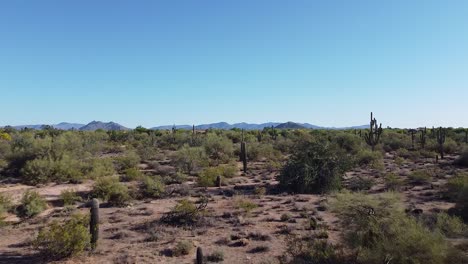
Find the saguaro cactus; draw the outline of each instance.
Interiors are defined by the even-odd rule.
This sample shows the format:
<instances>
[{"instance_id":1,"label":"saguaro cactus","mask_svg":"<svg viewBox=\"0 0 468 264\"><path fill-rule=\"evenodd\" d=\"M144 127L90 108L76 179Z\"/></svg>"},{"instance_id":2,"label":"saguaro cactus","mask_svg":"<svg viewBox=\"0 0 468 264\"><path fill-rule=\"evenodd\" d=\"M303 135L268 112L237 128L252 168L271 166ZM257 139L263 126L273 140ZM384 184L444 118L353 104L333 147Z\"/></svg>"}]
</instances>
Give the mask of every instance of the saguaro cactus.
<instances>
[{"instance_id":1,"label":"saguaro cactus","mask_svg":"<svg viewBox=\"0 0 468 264\"><path fill-rule=\"evenodd\" d=\"M371 146L373 152L375 150L375 146L379 143L380 137L382 133L382 126L381 122L379 127L377 124L377 121L374 117L373 119L373 114L371 111L370 129L369 133L365 133L364 137L366 142L369 146Z\"/></svg>"},{"instance_id":2,"label":"saguaro cactus","mask_svg":"<svg viewBox=\"0 0 468 264\"><path fill-rule=\"evenodd\" d=\"M221 187L221 176L218 175L216 178L216 187L219 187L217 188Z\"/></svg>"},{"instance_id":3,"label":"saguaro cactus","mask_svg":"<svg viewBox=\"0 0 468 264\"><path fill-rule=\"evenodd\" d=\"M95 198L94 198L91 203L91 207L90 212L91 216L90 217L90 226L91 242L91 246L93 250L97 247L97 243L99 235L99 201Z\"/></svg>"},{"instance_id":4,"label":"saguaro cactus","mask_svg":"<svg viewBox=\"0 0 468 264\"><path fill-rule=\"evenodd\" d=\"M445 129L444 129L441 127L440 126L436 133L436 138L438 143L440 156L441 156L441 159L444 159L444 149L443 144L445 143L446 133Z\"/></svg>"},{"instance_id":5,"label":"saguaro cactus","mask_svg":"<svg viewBox=\"0 0 468 264\"><path fill-rule=\"evenodd\" d=\"M414 150L415 148L414 143L415 139L415 135L417 132L417 130L413 129L411 129L407 132L411 135L412 145L412 149Z\"/></svg>"},{"instance_id":6,"label":"saguaro cactus","mask_svg":"<svg viewBox=\"0 0 468 264\"><path fill-rule=\"evenodd\" d=\"M423 130L422 128L420 131L421 132L420 137L420 143L423 150L425 148L426 140L427 130L425 126Z\"/></svg>"},{"instance_id":7,"label":"saguaro cactus","mask_svg":"<svg viewBox=\"0 0 468 264\"><path fill-rule=\"evenodd\" d=\"M243 163L243 170L245 174L247 171L247 157L246 152L247 152L246 148L246 144L243 140L241 143L241 160Z\"/></svg>"},{"instance_id":8,"label":"saguaro cactus","mask_svg":"<svg viewBox=\"0 0 468 264\"><path fill-rule=\"evenodd\" d=\"M197 248L196 257L196 264L203 264L203 252L201 247L199 247Z\"/></svg>"}]
</instances>

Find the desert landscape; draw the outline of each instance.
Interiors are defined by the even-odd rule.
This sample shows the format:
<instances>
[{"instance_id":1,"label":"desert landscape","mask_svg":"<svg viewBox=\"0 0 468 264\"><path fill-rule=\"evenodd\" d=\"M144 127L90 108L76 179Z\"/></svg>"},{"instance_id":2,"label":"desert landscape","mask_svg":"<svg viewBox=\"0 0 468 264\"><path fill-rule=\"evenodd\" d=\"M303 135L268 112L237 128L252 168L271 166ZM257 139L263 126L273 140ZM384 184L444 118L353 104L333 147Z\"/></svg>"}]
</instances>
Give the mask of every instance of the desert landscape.
<instances>
[{"instance_id":1,"label":"desert landscape","mask_svg":"<svg viewBox=\"0 0 468 264\"><path fill-rule=\"evenodd\" d=\"M61 130L48 126L38 130L6 127L1 130L0 151L1 176L0 193L1 224L0 263L299 263L466 263L468 248L467 210L468 170L467 129L456 128L383 129L372 116L369 128L344 130L308 129L291 122L261 130L184 129L152 130L141 127L131 130ZM97 238L93 240L91 207L93 198L99 200ZM203 256L196 260L200 252Z\"/></svg>"}]
</instances>

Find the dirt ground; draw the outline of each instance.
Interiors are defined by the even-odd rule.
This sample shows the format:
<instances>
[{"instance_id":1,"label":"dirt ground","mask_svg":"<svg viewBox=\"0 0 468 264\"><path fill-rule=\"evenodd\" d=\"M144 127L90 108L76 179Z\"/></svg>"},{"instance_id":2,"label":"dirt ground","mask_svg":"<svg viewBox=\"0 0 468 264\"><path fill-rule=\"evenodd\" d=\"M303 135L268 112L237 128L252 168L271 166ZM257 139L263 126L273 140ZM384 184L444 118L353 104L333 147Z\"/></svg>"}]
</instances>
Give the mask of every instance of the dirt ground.
<instances>
[{"instance_id":1,"label":"dirt ground","mask_svg":"<svg viewBox=\"0 0 468 264\"><path fill-rule=\"evenodd\" d=\"M313 216L318 220L321 227L327 229L329 240L333 243L339 242L341 232L338 220L326 207L326 196L316 195L254 194L255 187L264 187L268 190L274 188L277 171L269 172L263 162L249 164L249 170L246 175L238 174L229 184L220 188L198 188L190 185L193 194L190 200L196 200L198 195L203 194L209 196L207 223L202 227L187 229L163 225L158 221L163 214L169 211L182 197L154 200L134 201L132 205L124 208L102 207L100 211L100 240L97 250L92 254L88 253L59 263L174 263L181 264L194 262L196 247L201 246L205 255L221 250L224 254L224 263L277 263L275 259L287 249L287 237L291 234L317 234L320 230L309 230L309 217ZM0 263L42 263L41 259L30 243L41 227L54 220L60 220L70 215L69 209L62 208L58 197L61 191L72 188L85 196L91 190L93 182L89 181L81 184L51 184L46 186L34 187L16 184L0 184L0 193L11 195L16 202L27 189L34 189L46 198L50 208L35 218L22 221L12 214L7 219L11 224L0 229ZM409 210L421 209L425 212L446 210L454 205L442 199L442 188L447 179L463 169L452 166L452 161L457 157L451 156L437 164L431 159L422 159L416 162L407 162L397 165L392 154L386 153L384 160L385 170L356 169L346 174L345 183L349 183L358 177L373 179L374 184L369 193L385 192L383 176L386 172L393 172L404 180L412 171L424 168L435 172L432 182L420 185L405 184L401 190L405 204ZM195 247L189 255L177 257L168 256L167 251L183 240L191 241ZM247 199L259 206L248 213L236 207L238 199ZM88 213L90 209L83 206L78 206L74 211ZM289 215L288 219L281 219L283 214Z\"/></svg>"}]
</instances>

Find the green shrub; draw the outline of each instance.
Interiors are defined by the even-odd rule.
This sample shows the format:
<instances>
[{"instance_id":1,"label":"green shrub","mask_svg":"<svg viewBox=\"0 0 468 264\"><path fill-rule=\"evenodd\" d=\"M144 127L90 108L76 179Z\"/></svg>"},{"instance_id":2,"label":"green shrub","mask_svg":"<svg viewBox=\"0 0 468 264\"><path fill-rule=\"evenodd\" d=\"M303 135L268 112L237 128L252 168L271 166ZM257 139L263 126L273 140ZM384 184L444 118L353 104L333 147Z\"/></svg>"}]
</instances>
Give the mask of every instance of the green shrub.
<instances>
[{"instance_id":1,"label":"green shrub","mask_svg":"<svg viewBox=\"0 0 468 264\"><path fill-rule=\"evenodd\" d=\"M236 198L234 202L234 206L238 209L242 210L246 213L250 213L252 210L257 208L258 206L258 205L250 200L243 198Z\"/></svg>"},{"instance_id":2,"label":"green shrub","mask_svg":"<svg viewBox=\"0 0 468 264\"><path fill-rule=\"evenodd\" d=\"M212 262L220 262L224 261L224 255L223 251L217 250L212 253L207 255L206 257L207 261Z\"/></svg>"},{"instance_id":3,"label":"green shrub","mask_svg":"<svg viewBox=\"0 0 468 264\"><path fill-rule=\"evenodd\" d=\"M230 158L232 157L233 151L233 146L232 142L228 139L222 136L217 135L212 133L208 133L203 144L206 153L211 160L214 165L217 165L221 163L225 163L229 162Z\"/></svg>"},{"instance_id":4,"label":"green shrub","mask_svg":"<svg viewBox=\"0 0 468 264\"><path fill-rule=\"evenodd\" d=\"M161 219L162 222L167 224L179 226L195 225L198 224L202 217L205 212L205 209L207 205L207 200L203 198L201 202L198 206L194 203L186 199L178 201L178 202L171 210L171 211L163 215Z\"/></svg>"},{"instance_id":5,"label":"green shrub","mask_svg":"<svg viewBox=\"0 0 468 264\"><path fill-rule=\"evenodd\" d=\"M247 149L247 159L250 161L259 161L263 159L270 160L277 160L280 158L281 154L279 151L275 150L272 144L261 143L257 143L251 142L253 143L248 143L246 147Z\"/></svg>"},{"instance_id":6,"label":"green shrub","mask_svg":"<svg viewBox=\"0 0 468 264\"><path fill-rule=\"evenodd\" d=\"M143 194L145 197L156 198L160 198L164 195L165 191L165 186L163 182L162 182L160 178L156 177L145 176L141 185L141 190Z\"/></svg>"},{"instance_id":7,"label":"green shrub","mask_svg":"<svg viewBox=\"0 0 468 264\"><path fill-rule=\"evenodd\" d=\"M279 187L284 190L297 193L321 193L339 189L341 186L341 181L345 170L349 167L348 158L342 155L327 144L314 142L315 143L305 143L302 147L297 149L282 170L280 174L277 178L279 182Z\"/></svg>"},{"instance_id":8,"label":"green shrub","mask_svg":"<svg viewBox=\"0 0 468 264\"><path fill-rule=\"evenodd\" d=\"M176 256L176 257L190 254L194 246L193 246L192 242L183 240L185 241L182 241L178 242L172 251L173 255Z\"/></svg>"},{"instance_id":9,"label":"green shrub","mask_svg":"<svg viewBox=\"0 0 468 264\"><path fill-rule=\"evenodd\" d=\"M313 264L344 264L351 263L341 250L340 251L337 247L325 240L318 240L312 239L305 237L297 237L292 235L287 238L286 244L287 247L284 254L281 258L281 263L290 264L302 263Z\"/></svg>"},{"instance_id":10,"label":"green shrub","mask_svg":"<svg viewBox=\"0 0 468 264\"><path fill-rule=\"evenodd\" d=\"M121 156L116 157L115 160L116 165L119 172L123 172L127 169L132 168L136 168L137 166L140 162L140 157L134 152L132 152L130 151Z\"/></svg>"},{"instance_id":11,"label":"green shrub","mask_svg":"<svg viewBox=\"0 0 468 264\"><path fill-rule=\"evenodd\" d=\"M100 158L96 159L93 159L89 162L88 163L85 174L88 178L95 179L102 177L111 176L115 175L115 171L114 166L111 159L105 158Z\"/></svg>"},{"instance_id":12,"label":"green shrub","mask_svg":"<svg viewBox=\"0 0 468 264\"><path fill-rule=\"evenodd\" d=\"M139 180L143 178L143 174L139 169L135 168L129 168L125 170L124 169L123 175L121 178L122 180L127 181L134 181Z\"/></svg>"},{"instance_id":13,"label":"green shrub","mask_svg":"<svg viewBox=\"0 0 468 264\"><path fill-rule=\"evenodd\" d=\"M457 201L458 198L464 188L468 188L468 173L458 173L453 177L448 180L446 186L446 196L452 200L453 201Z\"/></svg>"},{"instance_id":14,"label":"green shrub","mask_svg":"<svg viewBox=\"0 0 468 264\"><path fill-rule=\"evenodd\" d=\"M83 200L82 199L81 197L77 195L76 191L72 189L68 189L66 190L62 190L60 194L60 198L63 202L64 206L67 206L75 204L75 202L79 202Z\"/></svg>"},{"instance_id":15,"label":"green shrub","mask_svg":"<svg viewBox=\"0 0 468 264\"><path fill-rule=\"evenodd\" d=\"M104 177L96 180L96 181L93 187L92 193L92 197L101 199L105 201L109 202L110 205L115 206L124 206L128 204L131 199L127 186L120 183L117 178L111 177Z\"/></svg>"},{"instance_id":16,"label":"green shrub","mask_svg":"<svg viewBox=\"0 0 468 264\"><path fill-rule=\"evenodd\" d=\"M383 160L382 154L378 151L373 151L366 149L362 149L364 150L359 151L356 156L356 162L359 166L364 167L378 168L381 164Z\"/></svg>"},{"instance_id":17,"label":"green shrub","mask_svg":"<svg viewBox=\"0 0 468 264\"><path fill-rule=\"evenodd\" d=\"M355 191L360 191L367 190L371 189L374 184L375 184L374 180L370 178L360 177L355 177L350 180L348 185L348 189Z\"/></svg>"},{"instance_id":18,"label":"green shrub","mask_svg":"<svg viewBox=\"0 0 468 264\"><path fill-rule=\"evenodd\" d=\"M430 182L432 178L432 175L426 170L419 170L412 172L408 177L409 182L413 184L422 184Z\"/></svg>"},{"instance_id":19,"label":"green shrub","mask_svg":"<svg viewBox=\"0 0 468 264\"><path fill-rule=\"evenodd\" d=\"M461 237L465 235L468 235L467 231L468 231L467 227L460 218L455 216L451 216L445 213L439 213L432 215L428 216L423 219L423 223L431 229L431 230L440 232L446 236L446 237L453 238Z\"/></svg>"},{"instance_id":20,"label":"green shrub","mask_svg":"<svg viewBox=\"0 0 468 264\"><path fill-rule=\"evenodd\" d=\"M78 255L90 246L90 236L88 228L88 217L81 215L74 215L63 224L56 221L54 221L45 228L41 229L38 235L33 242L34 247L39 250L42 254L48 258L55 259L55 260Z\"/></svg>"},{"instance_id":21,"label":"green shrub","mask_svg":"<svg viewBox=\"0 0 468 264\"><path fill-rule=\"evenodd\" d=\"M3 225L3 221L6 213L11 211L13 207L13 204L11 198L5 195L1 194L0 195L0 226Z\"/></svg>"},{"instance_id":22,"label":"green shrub","mask_svg":"<svg viewBox=\"0 0 468 264\"><path fill-rule=\"evenodd\" d=\"M431 232L413 218L405 214L399 197L392 193L386 193L379 195L365 195L361 193L339 193L332 202L333 211L338 215L346 229L344 236L346 245L351 249L355 251L359 263L382 263L390 258L395 263L407 264L420 263L444 263L448 246L443 237L438 233Z\"/></svg>"},{"instance_id":23,"label":"green shrub","mask_svg":"<svg viewBox=\"0 0 468 264\"><path fill-rule=\"evenodd\" d=\"M285 222L289 221L292 217L290 214L285 213L281 215L280 220L280 221Z\"/></svg>"},{"instance_id":24,"label":"green shrub","mask_svg":"<svg viewBox=\"0 0 468 264\"><path fill-rule=\"evenodd\" d=\"M207 165L208 159L204 149L200 147L191 147L186 144L180 149L176 152L173 159L175 163L178 168L182 169L182 171L190 175L195 169L202 167Z\"/></svg>"},{"instance_id":25,"label":"green shrub","mask_svg":"<svg viewBox=\"0 0 468 264\"><path fill-rule=\"evenodd\" d=\"M456 159L455 164L459 166L468 167L468 148L465 148L458 158Z\"/></svg>"},{"instance_id":26,"label":"green shrub","mask_svg":"<svg viewBox=\"0 0 468 264\"><path fill-rule=\"evenodd\" d=\"M61 159L55 160L48 158L40 158L32 160L26 162L24 167L21 169L21 173L23 181L28 184L33 184L45 183L53 181L58 182L75 181L79 180L83 178L83 174L81 170L82 166L82 163L78 161L67 156L63 156Z\"/></svg>"},{"instance_id":27,"label":"green shrub","mask_svg":"<svg viewBox=\"0 0 468 264\"><path fill-rule=\"evenodd\" d=\"M403 182L396 174L392 173L387 173L384 178L385 186L386 189L392 191L398 191L401 187L403 184Z\"/></svg>"},{"instance_id":28,"label":"green shrub","mask_svg":"<svg viewBox=\"0 0 468 264\"><path fill-rule=\"evenodd\" d=\"M29 218L34 216L40 213L46 209L47 205L47 204L44 198L42 198L38 192L29 190L24 193L22 197L20 206L17 208L17 212L20 217Z\"/></svg>"},{"instance_id":29,"label":"green shrub","mask_svg":"<svg viewBox=\"0 0 468 264\"><path fill-rule=\"evenodd\" d=\"M197 181L199 186L204 187L211 187L215 186L217 176L222 176L222 178L230 178L234 176L237 172L238 170L236 166L232 165L219 165L221 166L213 167L208 167L203 170L198 177Z\"/></svg>"}]
</instances>

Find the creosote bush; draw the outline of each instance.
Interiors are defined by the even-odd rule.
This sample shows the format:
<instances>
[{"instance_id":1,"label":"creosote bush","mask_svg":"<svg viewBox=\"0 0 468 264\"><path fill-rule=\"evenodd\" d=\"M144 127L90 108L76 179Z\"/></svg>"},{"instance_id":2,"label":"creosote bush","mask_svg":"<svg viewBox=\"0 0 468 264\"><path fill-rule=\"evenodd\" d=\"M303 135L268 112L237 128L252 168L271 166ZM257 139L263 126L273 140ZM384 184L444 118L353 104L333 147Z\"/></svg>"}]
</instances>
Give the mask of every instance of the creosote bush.
<instances>
[{"instance_id":1,"label":"creosote bush","mask_svg":"<svg viewBox=\"0 0 468 264\"><path fill-rule=\"evenodd\" d=\"M183 241L179 241L173 249L172 252L173 256L177 256L176 257L190 254L194 246L192 242L184 240Z\"/></svg>"},{"instance_id":2,"label":"creosote bush","mask_svg":"<svg viewBox=\"0 0 468 264\"><path fill-rule=\"evenodd\" d=\"M72 217L63 223L55 220L45 228L41 229L38 235L33 242L34 247L40 251L45 257L56 260L78 255L90 246L90 236L88 226L89 220L87 216L81 215L73 215Z\"/></svg>"},{"instance_id":3,"label":"creosote bush","mask_svg":"<svg viewBox=\"0 0 468 264\"><path fill-rule=\"evenodd\" d=\"M205 212L206 207L208 202L206 198L202 198L199 204L197 205L189 200L185 199L180 200L171 210L171 211L165 214L161 219L162 222L170 225L183 226L189 226L196 225L202 218Z\"/></svg>"},{"instance_id":4,"label":"creosote bush","mask_svg":"<svg viewBox=\"0 0 468 264\"><path fill-rule=\"evenodd\" d=\"M278 178L280 188L287 191L297 193L322 193L340 189L343 175L345 170L349 167L348 158L328 144L321 142L314 142L312 143L305 143L301 148L297 149L282 170Z\"/></svg>"},{"instance_id":5,"label":"creosote bush","mask_svg":"<svg viewBox=\"0 0 468 264\"><path fill-rule=\"evenodd\" d=\"M105 177L97 179L93 187L92 193L92 197L101 199L108 202L111 206L125 206L130 202L131 198L128 187L119 182L117 178L113 177Z\"/></svg>"},{"instance_id":6,"label":"creosote bush","mask_svg":"<svg viewBox=\"0 0 468 264\"><path fill-rule=\"evenodd\" d=\"M145 176L141 184L141 191L144 197L155 198L161 198L165 193L165 186L161 179L158 177Z\"/></svg>"},{"instance_id":7,"label":"creosote bush","mask_svg":"<svg viewBox=\"0 0 468 264\"><path fill-rule=\"evenodd\" d=\"M78 195L74 189L67 189L60 192L60 198L63 202L64 206L69 206L81 201L82 201L82 198Z\"/></svg>"},{"instance_id":8,"label":"creosote bush","mask_svg":"<svg viewBox=\"0 0 468 264\"><path fill-rule=\"evenodd\" d=\"M2 226L3 225L3 221L7 212L10 212L13 208L13 204L11 198L5 195L1 194L0 195L0 226Z\"/></svg>"},{"instance_id":9,"label":"creosote bush","mask_svg":"<svg viewBox=\"0 0 468 264\"><path fill-rule=\"evenodd\" d=\"M413 172L409 175L408 176L409 182L413 184L422 184L430 182L432 178L432 175L426 170L418 170Z\"/></svg>"},{"instance_id":10,"label":"creosote bush","mask_svg":"<svg viewBox=\"0 0 468 264\"><path fill-rule=\"evenodd\" d=\"M346 226L345 233L345 245L355 252L358 263L384 263L391 259L396 263L406 264L421 263L449 263L447 252L450 247L439 232L432 232L414 218L405 214L398 195L391 193L386 193L378 195L367 195L360 193L352 193L344 192L337 194L331 204L334 211L342 221L342 225Z\"/></svg>"},{"instance_id":11,"label":"creosote bush","mask_svg":"<svg viewBox=\"0 0 468 264\"><path fill-rule=\"evenodd\" d=\"M20 206L18 206L17 211L17 212L20 217L29 218L34 216L40 213L46 209L47 205L47 204L44 198L40 196L39 192L29 190L24 193L22 197Z\"/></svg>"}]
</instances>

